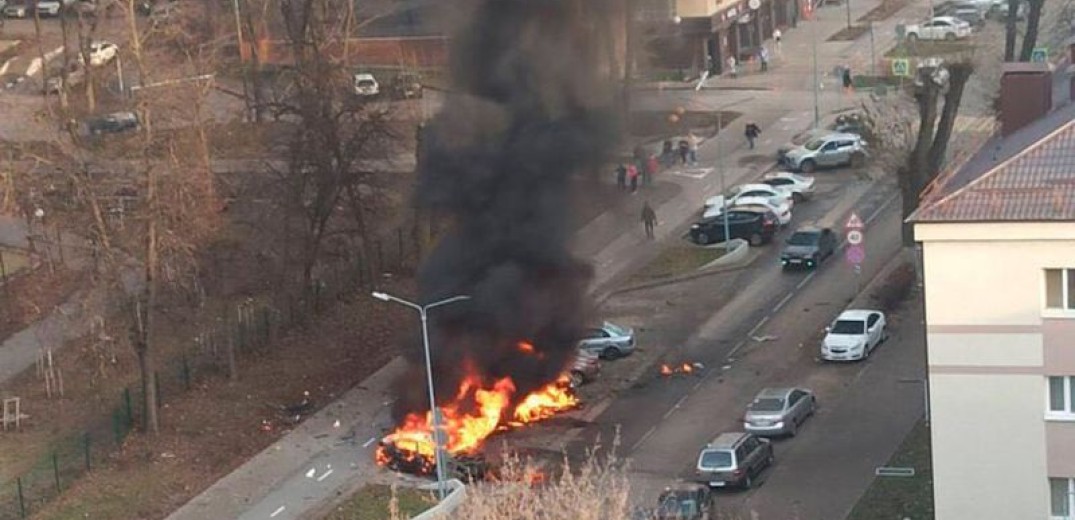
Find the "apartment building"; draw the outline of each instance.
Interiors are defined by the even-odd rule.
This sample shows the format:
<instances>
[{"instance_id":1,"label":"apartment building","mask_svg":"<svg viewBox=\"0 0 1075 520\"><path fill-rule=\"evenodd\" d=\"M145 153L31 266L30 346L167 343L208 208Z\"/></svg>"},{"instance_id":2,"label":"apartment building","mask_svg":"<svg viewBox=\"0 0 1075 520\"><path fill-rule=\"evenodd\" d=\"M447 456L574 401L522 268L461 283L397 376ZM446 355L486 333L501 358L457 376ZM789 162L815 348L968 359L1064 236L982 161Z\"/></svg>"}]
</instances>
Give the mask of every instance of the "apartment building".
<instances>
[{"instance_id":1,"label":"apartment building","mask_svg":"<svg viewBox=\"0 0 1075 520\"><path fill-rule=\"evenodd\" d=\"M1011 66L1002 80L1001 134L981 148L978 154L947 178L910 218L922 251L935 506L937 520L996 520L1075 519L1075 106L1069 100L1075 85L1067 77L1053 79L1047 66Z\"/></svg>"}]
</instances>

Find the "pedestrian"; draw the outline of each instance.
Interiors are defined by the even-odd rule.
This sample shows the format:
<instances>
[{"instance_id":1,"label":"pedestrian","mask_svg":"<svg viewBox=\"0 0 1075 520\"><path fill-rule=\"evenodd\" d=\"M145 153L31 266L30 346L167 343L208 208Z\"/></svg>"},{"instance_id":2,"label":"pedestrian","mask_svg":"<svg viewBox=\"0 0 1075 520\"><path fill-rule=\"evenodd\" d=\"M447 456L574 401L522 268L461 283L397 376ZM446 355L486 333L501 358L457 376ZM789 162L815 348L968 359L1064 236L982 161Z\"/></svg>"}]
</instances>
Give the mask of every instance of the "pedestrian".
<instances>
[{"instance_id":1,"label":"pedestrian","mask_svg":"<svg viewBox=\"0 0 1075 520\"><path fill-rule=\"evenodd\" d=\"M745 135L748 141L750 150L755 148L755 141L761 132L760 127L753 122L751 122L746 125L745 130Z\"/></svg>"},{"instance_id":2,"label":"pedestrian","mask_svg":"<svg viewBox=\"0 0 1075 520\"><path fill-rule=\"evenodd\" d=\"M737 61L735 56L729 56L727 60L728 68L728 72L731 78L737 78L738 74L737 65Z\"/></svg>"},{"instance_id":3,"label":"pedestrian","mask_svg":"<svg viewBox=\"0 0 1075 520\"><path fill-rule=\"evenodd\" d=\"M697 153L700 141L698 137L691 132L689 132L687 137L688 145L688 153L690 164L695 165L697 162Z\"/></svg>"},{"instance_id":4,"label":"pedestrian","mask_svg":"<svg viewBox=\"0 0 1075 520\"><path fill-rule=\"evenodd\" d=\"M642 184L645 187L651 186L653 177L659 172L660 167L659 162L656 156L651 154L647 161Z\"/></svg>"},{"instance_id":5,"label":"pedestrian","mask_svg":"<svg viewBox=\"0 0 1075 520\"><path fill-rule=\"evenodd\" d=\"M678 153L682 164L687 164L689 158L690 146L689 142L685 139L683 139L678 142Z\"/></svg>"},{"instance_id":6,"label":"pedestrian","mask_svg":"<svg viewBox=\"0 0 1075 520\"><path fill-rule=\"evenodd\" d=\"M764 45L759 48L759 59L762 73L768 71L769 59L769 53L767 48Z\"/></svg>"},{"instance_id":7,"label":"pedestrian","mask_svg":"<svg viewBox=\"0 0 1075 520\"><path fill-rule=\"evenodd\" d=\"M655 238L654 228L657 223L657 218L655 212L646 200L641 212L641 218L647 238L651 239Z\"/></svg>"},{"instance_id":8,"label":"pedestrian","mask_svg":"<svg viewBox=\"0 0 1075 520\"><path fill-rule=\"evenodd\" d=\"M849 66L844 66L842 72L842 81L845 92L851 93L853 84L851 70Z\"/></svg>"},{"instance_id":9,"label":"pedestrian","mask_svg":"<svg viewBox=\"0 0 1075 520\"><path fill-rule=\"evenodd\" d=\"M630 187L630 192L633 194L637 192L639 172L637 166L632 162L627 165L626 173L627 177Z\"/></svg>"},{"instance_id":10,"label":"pedestrian","mask_svg":"<svg viewBox=\"0 0 1075 520\"><path fill-rule=\"evenodd\" d=\"M773 38L775 42L777 54L781 54L782 48L782 33L779 28L773 30Z\"/></svg>"},{"instance_id":11,"label":"pedestrian","mask_svg":"<svg viewBox=\"0 0 1075 520\"><path fill-rule=\"evenodd\" d=\"M621 162L616 169L616 175L617 187L620 191L624 191L626 189L627 173L627 167Z\"/></svg>"},{"instance_id":12,"label":"pedestrian","mask_svg":"<svg viewBox=\"0 0 1075 520\"><path fill-rule=\"evenodd\" d=\"M671 139L664 140L662 145L661 162L666 167L671 167L675 162L675 155L674 146Z\"/></svg>"}]
</instances>

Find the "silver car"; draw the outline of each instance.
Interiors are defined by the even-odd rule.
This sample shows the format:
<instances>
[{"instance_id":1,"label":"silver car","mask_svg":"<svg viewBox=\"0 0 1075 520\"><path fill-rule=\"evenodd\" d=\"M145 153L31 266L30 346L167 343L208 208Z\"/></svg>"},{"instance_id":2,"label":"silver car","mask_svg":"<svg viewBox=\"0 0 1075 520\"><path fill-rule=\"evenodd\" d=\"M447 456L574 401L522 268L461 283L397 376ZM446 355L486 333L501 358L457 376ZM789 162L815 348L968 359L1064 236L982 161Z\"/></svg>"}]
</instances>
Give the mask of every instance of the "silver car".
<instances>
[{"instance_id":1,"label":"silver car","mask_svg":"<svg viewBox=\"0 0 1075 520\"><path fill-rule=\"evenodd\" d=\"M744 419L744 427L746 432L761 436L787 435L794 436L802 423L816 411L816 397L808 390L797 388L766 388L759 392L752 403L748 406Z\"/></svg>"},{"instance_id":2,"label":"silver car","mask_svg":"<svg viewBox=\"0 0 1075 520\"><path fill-rule=\"evenodd\" d=\"M867 155L866 144L859 135L847 133L831 133L812 140L788 152L784 158L785 165L791 169L806 173L810 173L821 167L834 167L848 165L854 167L861 166Z\"/></svg>"},{"instance_id":3,"label":"silver car","mask_svg":"<svg viewBox=\"0 0 1075 520\"><path fill-rule=\"evenodd\" d=\"M634 350L635 342L633 329L619 326L605 321L601 326L587 329L583 338L578 345L579 349L597 354L604 359L614 359L628 355Z\"/></svg>"}]
</instances>

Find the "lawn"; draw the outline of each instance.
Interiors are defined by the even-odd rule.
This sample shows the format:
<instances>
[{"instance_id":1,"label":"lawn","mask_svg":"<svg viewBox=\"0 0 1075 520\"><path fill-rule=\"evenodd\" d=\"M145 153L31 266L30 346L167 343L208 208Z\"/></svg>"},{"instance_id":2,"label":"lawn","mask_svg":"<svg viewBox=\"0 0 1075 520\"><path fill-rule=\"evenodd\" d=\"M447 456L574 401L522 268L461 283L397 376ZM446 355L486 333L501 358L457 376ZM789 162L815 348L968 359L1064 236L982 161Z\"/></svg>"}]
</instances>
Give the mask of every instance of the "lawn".
<instances>
[{"instance_id":1,"label":"lawn","mask_svg":"<svg viewBox=\"0 0 1075 520\"><path fill-rule=\"evenodd\" d=\"M975 49L973 43L966 41L954 41L956 42L920 40L916 42L902 41L886 52L884 56L890 58L915 57L936 57L956 59L962 55L969 55Z\"/></svg>"},{"instance_id":2,"label":"lawn","mask_svg":"<svg viewBox=\"0 0 1075 520\"><path fill-rule=\"evenodd\" d=\"M702 247L685 244L672 246L664 249L660 255L632 276L631 283L641 283L693 272L723 255L726 250L722 247Z\"/></svg>"},{"instance_id":3,"label":"lawn","mask_svg":"<svg viewBox=\"0 0 1075 520\"><path fill-rule=\"evenodd\" d=\"M915 469L915 477L877 477L853 509L847 520L871 520L893 518L912 520L934 519L932 491L931 456L929 428L921 420L908 435L897 451L887 463L887 467L911 467Z\"/></svg>"},{"instance_id":4,"label":"lawn","mask_svg":"<svg viewBox=\"0 0 1075 520\"><path fill-rule=\"evenodd\" d=\"M390 486L380 485L366 485L357 491L343 503L336 507L333 511L322 518L322 520L388 520L394 517L390 513L390 503L394 493L396 501L396 506L399 516L395 518L409 518L426 510L436 502L432 493L411 488L397 487L394 491Z\"/></svg>"}]
</instances>

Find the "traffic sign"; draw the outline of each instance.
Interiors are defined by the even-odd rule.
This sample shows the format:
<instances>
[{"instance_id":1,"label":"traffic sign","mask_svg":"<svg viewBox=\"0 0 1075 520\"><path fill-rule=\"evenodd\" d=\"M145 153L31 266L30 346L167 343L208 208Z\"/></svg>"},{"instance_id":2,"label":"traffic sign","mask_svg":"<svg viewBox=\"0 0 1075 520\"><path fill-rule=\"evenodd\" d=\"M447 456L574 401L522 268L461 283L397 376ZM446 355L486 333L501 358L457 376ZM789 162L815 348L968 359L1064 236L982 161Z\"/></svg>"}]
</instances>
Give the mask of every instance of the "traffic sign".
<instances>
[{"instance_id":1,"label":"traffic sign","mask_svg":"<svg viewBox=\"0 0 1075 520\"><path fill-rule=\"evenodd\" d=\"M898 76L907 77L911 76L910 69L910 64L909 59L903 58L892 59L892 76Z\"/></svg>"},{"instance_id":2,"label":"traffic sign","mask_svg":"<svg viewBox=\"0 0 1075 520\"><path fill-rule=\"evenodd\" d=\"M845 229L851 230L864 228L864 224L860 217L853 211L845 224Z\"/></svg>"},{"instance_id":3,"label":"traffic sign","mask_svg":"<svg viewBox=\"0 0 1075 520\"><path fill-rule=\"evenodd\" d=\"M846 234L846 238L847 242L851 245L858 245L862 243L863 239L863 234L860 230L854 229L850 229Z\"/></svg>"},{"instance_id":4,"label":"traffic sign","mask_svg":"<svg viewBox=\"0 0 1075 520\"><path fill-rule=\"evenodd\" d=\"M1044 63L1047 61L1048 53L1048 47L1037 47L1032 50L1030 61L1036 63Z\"/></svg>"},{"instance_id":5,"label":"traffic sign","mask_svg":"<svg viewBox=\"0 0 1075 520\"><path fill-rule=\"evenodd\" d=\"M865 258L865 249L860 245L849 245L845 252L845 258L849 263L857 265L862 263Z\"/></svg>"}]
</instances>

